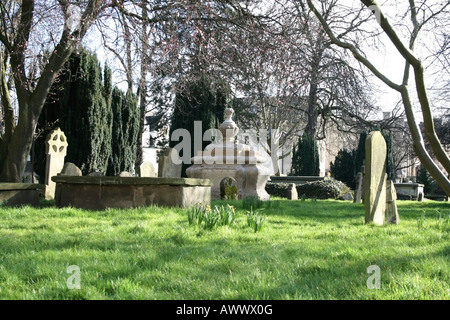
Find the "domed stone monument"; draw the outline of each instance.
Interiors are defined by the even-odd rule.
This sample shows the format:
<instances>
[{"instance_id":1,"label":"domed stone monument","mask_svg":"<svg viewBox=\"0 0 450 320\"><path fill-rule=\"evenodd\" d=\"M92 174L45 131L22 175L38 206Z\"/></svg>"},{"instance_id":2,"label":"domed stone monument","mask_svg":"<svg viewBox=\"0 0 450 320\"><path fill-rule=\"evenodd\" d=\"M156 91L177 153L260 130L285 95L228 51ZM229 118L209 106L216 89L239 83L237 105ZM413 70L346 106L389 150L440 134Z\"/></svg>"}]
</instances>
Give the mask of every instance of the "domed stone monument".
<instances>
[{"instance_id":1,"label":"domed stone monument","mask_svg":"<svg viewBox=\"0 0 450 320\"><path fill-rule=\"evenodd\" d=\"M270 169L262 164L267 160L260 156L256 150L252 150L250 146L238 143L236 139L239 129L236 124L232 119L234 112L233 108L225 108L225 121L220 125L219 130L223 139L217 139L206 147L204 151L198 152L198 154L192 158L194 164L187 169L186 173L189 178L211 179L213 183L211 190L211 198L220 199L220 183L224 178L229 177L233 178L237 181L238 195L239 198L254 196L262 200L269 200L270 196L265 190L265 186L270 174Z\"/></svg>"}]
</instances>

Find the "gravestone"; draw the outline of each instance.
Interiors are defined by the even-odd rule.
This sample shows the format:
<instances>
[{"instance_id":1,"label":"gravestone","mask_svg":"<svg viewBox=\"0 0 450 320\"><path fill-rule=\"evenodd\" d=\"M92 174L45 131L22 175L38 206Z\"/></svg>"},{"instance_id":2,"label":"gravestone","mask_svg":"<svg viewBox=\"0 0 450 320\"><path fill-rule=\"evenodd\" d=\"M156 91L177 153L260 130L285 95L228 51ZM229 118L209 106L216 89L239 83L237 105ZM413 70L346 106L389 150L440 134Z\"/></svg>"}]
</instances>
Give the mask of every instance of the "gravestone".
<instances>
[{"instance_id":1,"label":"gravestone","mask_svg":"<svg viewBox=\"0 0 450 320\"><path fill-rule=\"evenodd\" d=\"M58 175L65 176L82 176L82 171L74 164L70 162L66 162L68 163L65 163L63 168L60 174Z\"/></svg>"},{"instance_id":2,"label":"gravestone","mask_svg":"<svg viewBox=\"0 0 450 320\"><path fill-rule=\"evenodd\" d=\"M54 199L55 195L55 190L56 184L50 179L55 176L62 171L64 164L64 159L67 153L67 147L68 145L65 134L59 128L51 131L47 137L46 144L46 158L45 185L45 197L47 200Z\"/></svg>"},{"instance_id":3,"label":"gravestone","mask_svg":"<svg viewBox=\"0 0 450 320\"><path fill-rule=\"evenodd\" d=\"M120 172L118 176L121 177L133 177L133 176L130 172L126 171L121 171L123 172Z\"/></svg>"},{"instance_id":4,"label":"gravestone","mask_svg":"<svg viewBox=\"0 0 450 320\"><path fill-rule=\"evenodd\" d=\"M365 168L364 191L365 221L367 224L372 222L377 225L383 225L385 221L386 197L386 156L387 150L386 143L380 131L372 131L367 137L365 143Z\"/></svg>"},{"instance_id":5,"label":"gravestone","mask_svg":"<svg viewBox=\"0 0 450 320\"><path fill-rule=\"evenodd\" d=\"M221 199L230 200L234 200L238 199L238 193L237 182L234 178L230 177L226 177L221 180L220 185L220 195Z\"/></svg>"},{"instance_id":6,"label":"gravestone","mask_svg":"<svg viewBox=\"0 0 450 320\"><path fill-rule=\"evenodd\" d=\"M363 186L363 173L359 171L356 177L356 187L355 194L354 203L360 203L362 202Z\"/></svg>"},{"instance_id":7,"label":"gravestone","mask_svg":"<svg viewBox=\"0 0 450 320\"><path fill-rule=\"evenodd\" d=\"M173 148L168 148L159 156L158 163L158 177L173 178L177 178L181 177L182 165L182 161L179 157L177 150Z\"/></svg>"},{"instance_id":8,"label":"gravestone","mask_svg":"<svg viewBox=\"0 0 450 320\"><path fill-rule=\"evenodd\" d=\"M393 181L389 180L388 179L387 186L387 192L386 199L387 203L386 204L387 208L386 213L386 221L391 224L398 224L400 221L397 207L396 203L397 195L395 187Z\"/></svg>"},{"instance_id":9,"label":"gravestone","mask_svg":"<svg viewBox=\"0 0 450 320\"><path fill-rule=\"evenodd\" d=\"M157 174L154 167L152 163L148 162L144 162L138 167L138 171L139 177L157 177Z\"/></svg>"},{"instance_id":10,"label":"gravestone","mask_svg":"<svg viewBox=\"0 0 450 320\"><path fill-rule=\"evenodd\" d=\"M290 184L290 185L287 191L287 196L288 200L298 200L298 193L295 184Z\"/></svg>"}]
</instances>

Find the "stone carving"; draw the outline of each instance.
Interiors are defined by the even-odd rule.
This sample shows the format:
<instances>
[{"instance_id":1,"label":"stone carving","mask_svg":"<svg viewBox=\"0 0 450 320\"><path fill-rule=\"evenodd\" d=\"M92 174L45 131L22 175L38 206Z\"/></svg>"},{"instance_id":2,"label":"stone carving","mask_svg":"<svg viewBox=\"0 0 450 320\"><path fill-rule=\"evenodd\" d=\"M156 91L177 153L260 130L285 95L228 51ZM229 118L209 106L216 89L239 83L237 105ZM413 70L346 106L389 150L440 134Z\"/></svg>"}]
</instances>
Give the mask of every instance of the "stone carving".
<instances>
[{"instance_id":1,"label":"stone carving","mask_svg":"<svg viewBox=\"0 0 450 320\"><path fill-rule=\"evenodd\" d=\"M266 183L270 174L270 169L264 166L265 159L259 155L257 151L251 149L249 145L237 143L235 139L239 129L232 119L234 112L233 108L225 108L225 120L219 128L223 139L215 141L207 146L204 151L201 151L191 159L193 164L186 171L187 176L191 178L209 179L213 181L213 186L211 189L211 198L220 199L220 182L227 177L232 177L237 181L238 198L243 198L253 196L261 200L269 200L270 197L265 188Z\"/></svg>"},{"instance_id":2,"label":"stone carving","mask_svg":"<svg viewBox=\"0 0 450 320\"><path fill-rule=\"evenodd\" d=\"M220 183L220 193L221 199L230 200L234 200L238 199L238 193L237 182L234 178L230 177L225 177Z\"/></svg>"},{"instance_id":3,"label":"stone carving","mask_svg":"<svg viewBox=\"0 0 450 320\"><path fill-rule=\"evenodd\" d=\"M54 199L55 195L55 183L50 179L55 176L62 171L64 164L64 160L67 153L67 149L68 145L66 137L62 131L58 128L49 133L47 137L46 144L46 153L47 157L46 160L45 183L45 199Z\"/></svg>"}]
</instances>

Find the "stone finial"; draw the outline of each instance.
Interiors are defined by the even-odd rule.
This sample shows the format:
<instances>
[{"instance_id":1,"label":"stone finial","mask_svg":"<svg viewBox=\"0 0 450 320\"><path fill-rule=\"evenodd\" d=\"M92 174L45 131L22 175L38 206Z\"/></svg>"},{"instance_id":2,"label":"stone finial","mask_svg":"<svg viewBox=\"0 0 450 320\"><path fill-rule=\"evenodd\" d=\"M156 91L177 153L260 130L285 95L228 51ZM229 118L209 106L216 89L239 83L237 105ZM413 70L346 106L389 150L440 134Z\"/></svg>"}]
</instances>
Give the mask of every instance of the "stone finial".
<instances>
[{"instance_id":1,"label":"stone finial","mask_svg":"<svg viewBox=\"0 0 450 320\"><path fill-rule=\"evenodd\" d=\"M234 110L231 108L226 108L224 112L224 116L225 118L224 122L220 125L219 129L222 134L223 140L226 143L234 143L236 135L238 134L239 130L238 126L236 124L232 119L233 113L234 115Z\"/></svg>"}]
</instances>

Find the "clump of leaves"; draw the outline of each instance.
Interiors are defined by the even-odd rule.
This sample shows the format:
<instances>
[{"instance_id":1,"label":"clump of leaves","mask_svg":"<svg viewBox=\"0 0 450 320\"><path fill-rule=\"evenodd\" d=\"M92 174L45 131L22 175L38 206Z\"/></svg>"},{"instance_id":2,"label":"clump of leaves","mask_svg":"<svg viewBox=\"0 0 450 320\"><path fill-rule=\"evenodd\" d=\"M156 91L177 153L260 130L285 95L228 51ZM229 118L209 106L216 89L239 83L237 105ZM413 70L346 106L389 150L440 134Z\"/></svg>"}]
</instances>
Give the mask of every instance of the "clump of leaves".
<instances>
[{"instance_id":1,"label":"clump of leaves","mask_svg":"<svg viewBox=\"0 0 450 320\"><path fill-rule=\"evenodd\" d=\"M205 230L212 230L219 226L224 226L226 225L231 226L235 224L236 216L235 208L230 205L225 206L220 206L222 207L215 206L212 209L209 205L205 208L198 207L196 208L192 208L188 213L188 221L190 225L197 225Z\"/></svg>"},{"instance_id":2,"label":"clump of leaves","mask_svg":"<svg viewBox=\"0 0 450 320\"><path fill-rule=\"evenodd\" d=\"M255 211L254 212L252 208L250 211L247 211L247 225L254 230L255 233L261 231L265 223L266 219L266 217L262 216L258 210Z\"/></svg>"}]
</instances>

